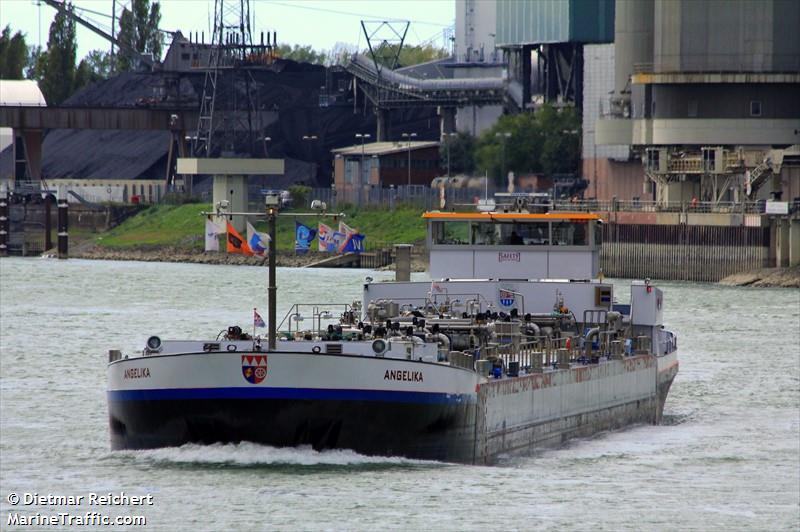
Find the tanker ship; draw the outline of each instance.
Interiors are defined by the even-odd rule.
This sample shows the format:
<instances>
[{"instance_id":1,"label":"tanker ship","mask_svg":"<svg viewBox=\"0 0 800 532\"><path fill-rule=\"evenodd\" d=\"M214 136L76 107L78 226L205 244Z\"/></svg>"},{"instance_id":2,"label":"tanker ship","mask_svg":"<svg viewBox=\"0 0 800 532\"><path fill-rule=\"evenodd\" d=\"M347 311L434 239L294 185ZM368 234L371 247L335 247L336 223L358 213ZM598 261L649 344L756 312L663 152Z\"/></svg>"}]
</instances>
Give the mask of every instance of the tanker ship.
<instances>
[{"instance_id":1,"label":"tanker ship","mask_svg":"<svg viewBox=\"0 0 800 532\"><path fill-rule=\"evenodd\" d=\"M109 350L107 399L112 450L249 441L272 446L312 446L316 449L351 449L359 453L488 465L502 456L556 446L569 439L639 423L659 423L671 383L678 370L676 335L663 327L663 292L647 279L631 282L629 302L618 303L611 283L605 282L599 269L600 217L589 213L539 212L521 196L489 212L425 212L431 281L410 281L407 268L399 265L396 281L364 282L362 300L341 304L295 304L272 333L269 342L234 325L208 340L165 340L151 335L140 354Z\"/></svg>"}]
</instances>

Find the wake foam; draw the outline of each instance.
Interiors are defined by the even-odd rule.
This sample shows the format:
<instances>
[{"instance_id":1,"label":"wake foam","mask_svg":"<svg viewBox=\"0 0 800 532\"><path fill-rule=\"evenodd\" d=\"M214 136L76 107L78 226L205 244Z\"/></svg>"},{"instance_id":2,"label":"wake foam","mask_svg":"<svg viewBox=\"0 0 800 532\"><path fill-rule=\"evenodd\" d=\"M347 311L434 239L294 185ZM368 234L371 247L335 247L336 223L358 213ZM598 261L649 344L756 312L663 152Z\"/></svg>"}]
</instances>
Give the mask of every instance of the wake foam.
<instances>
[{"instance_id":1,"label":"wake foam","mask_svg":"<svg viewBox=\"0 0 800 532\"><path fill-rule=\"evenodd\" d=\"M309 446L304 446L289 448L279 448L247 442L243 442L236 444L215 444L209 445L187 444L180 447L160 448L161 449L118 451L111 454L115 457L123 457L139 462L180 465L263 466L279 465L308 466L401 466L431 464L431 462L397 457L370 456L362 455L350 450L331 450L317 451Z\"/></svg>"}]
</instances>

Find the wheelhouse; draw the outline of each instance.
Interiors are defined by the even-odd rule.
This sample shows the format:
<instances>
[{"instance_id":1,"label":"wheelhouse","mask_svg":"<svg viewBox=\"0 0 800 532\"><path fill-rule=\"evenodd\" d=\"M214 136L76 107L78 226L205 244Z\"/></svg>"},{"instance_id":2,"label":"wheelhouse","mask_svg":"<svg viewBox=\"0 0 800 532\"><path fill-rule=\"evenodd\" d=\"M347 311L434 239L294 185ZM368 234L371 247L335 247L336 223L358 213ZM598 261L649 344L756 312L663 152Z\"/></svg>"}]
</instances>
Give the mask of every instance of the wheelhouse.
<instances>
[{"instance_id":1,"label":"wheelhouse","mask_svg":"<svg viewBox=\"0 0 800 532\"><path fill-rule=\"evenodd\" d=\"M428 247L430 255L432 277L469 278L592 278L597 276L601 241L601 219L597 214L584 213L470 212L429 212L422 215L428 222Z\"/></svg>"}]
</instances>

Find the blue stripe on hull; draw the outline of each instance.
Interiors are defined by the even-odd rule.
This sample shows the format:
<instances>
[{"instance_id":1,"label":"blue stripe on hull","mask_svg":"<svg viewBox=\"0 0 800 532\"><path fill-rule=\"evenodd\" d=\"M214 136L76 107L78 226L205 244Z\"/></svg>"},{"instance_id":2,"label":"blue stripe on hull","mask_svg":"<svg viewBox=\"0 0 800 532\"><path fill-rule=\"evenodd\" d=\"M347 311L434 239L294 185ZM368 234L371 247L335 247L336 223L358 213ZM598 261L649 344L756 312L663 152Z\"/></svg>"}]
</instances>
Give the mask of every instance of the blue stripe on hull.
<instances>
[{"instance_id":1,"label":"blue stripe on hull","mask_svg":"<svg viewBox=\"0 0 800 532\"><path fill-rule=\"evenodd\" d=\"M422 404L443 404L475 401L476 394L454 394L423 392L371 390L257 387L195 388L136 390L115 390L107 392L109 402L203 399L277 399L374 401Z\"/></svg>"}]
</instances>

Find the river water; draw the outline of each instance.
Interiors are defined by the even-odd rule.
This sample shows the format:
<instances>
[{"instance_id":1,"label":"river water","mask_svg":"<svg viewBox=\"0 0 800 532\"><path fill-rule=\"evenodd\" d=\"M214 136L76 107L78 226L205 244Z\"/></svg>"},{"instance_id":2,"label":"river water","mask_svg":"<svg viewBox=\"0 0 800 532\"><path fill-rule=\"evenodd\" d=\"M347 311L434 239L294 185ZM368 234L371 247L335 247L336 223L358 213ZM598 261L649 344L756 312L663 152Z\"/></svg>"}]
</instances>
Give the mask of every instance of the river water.
<instances>
[{"instance_id":1,"label":"river water","mask_svg":"<svg viewBox=\"0 0 800 532\"><path fill-rule=\"evenodd\" d=\"M227 324L250 324L254 306L266 317L265 269L252 267L8 258L0 260L0 529L17 529L8 525L9 515L62 514L144 515L148 526L129 530L371 530L378 528L409 530L520 530L543 529L608 530L796 530L800 524L800 290L735 288L701 284L659 283L665 290L666 326L678 332L681 368L668 398L663 426L639 426L570 443L567 447L522 458L510 458L494 468L361 456L351 452L316 452L310 449L277 449L250 444L124 452L109 452L105 386L107 349L139 350L150 333L171 338L213 337ZM391 272L283 269L278 271L280 317L301 294L304 301L349 302L359 297L363 277L390 278ZM152 494L152 506L88 506L88 493ZM8 504L11 493L86 497L82 506ZM616 296L627 299L627 281L618 281ZM58 525L46 529L76 529Z\"/></svg>"}]
</instances>

